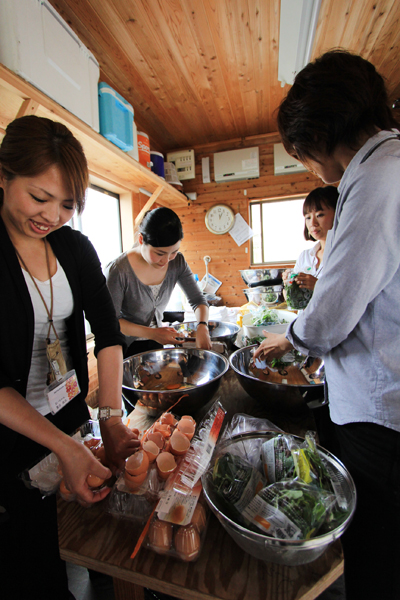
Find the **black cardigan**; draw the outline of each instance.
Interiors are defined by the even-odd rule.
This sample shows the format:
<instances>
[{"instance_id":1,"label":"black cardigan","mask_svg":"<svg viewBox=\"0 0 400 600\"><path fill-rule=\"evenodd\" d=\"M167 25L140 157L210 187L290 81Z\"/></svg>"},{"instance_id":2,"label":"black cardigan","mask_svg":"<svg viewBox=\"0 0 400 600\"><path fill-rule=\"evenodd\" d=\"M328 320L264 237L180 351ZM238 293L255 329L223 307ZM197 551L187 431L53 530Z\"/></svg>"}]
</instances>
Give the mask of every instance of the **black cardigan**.
<instances>
[{"instance_id":1,"label":"black cardigan","mask_svg":"<svg viewBox=\"0 0 400 600\"><path fill-rule=\"evenodd\" d=\"M72 291L74 302L74 310L67 322L67 333L71 359L77 375L82 393L55 415L47 417L66 433L71 433L80 425L90 417L85 401L88 389L88 373L84 313L95 336L95 353L106 347L116 345L124 345L124 339L119 329L119 325L97 254L87 237L69 227L65 226L50 234L47 238L56 256L64 270ZM13 387L25 398L31 360L34 332L34 315L30 295L18 259L3 222L0 218L0 363L0 387ZM10 467L10 460L16 469L24 468L45 454L48 450L0 424L0 464L6 458Z\"/></svg>"}]
</instances>

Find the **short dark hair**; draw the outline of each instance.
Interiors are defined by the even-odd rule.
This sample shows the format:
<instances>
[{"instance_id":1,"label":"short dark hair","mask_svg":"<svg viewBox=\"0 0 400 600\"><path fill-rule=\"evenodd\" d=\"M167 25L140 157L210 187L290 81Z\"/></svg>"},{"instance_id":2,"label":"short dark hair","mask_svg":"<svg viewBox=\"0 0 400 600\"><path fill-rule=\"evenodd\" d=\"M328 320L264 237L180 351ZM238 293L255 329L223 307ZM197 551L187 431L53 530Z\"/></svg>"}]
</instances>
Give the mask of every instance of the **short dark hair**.
<instances>
[{"instance_id":1,"label":"short dark hair","mask_svg":"<svg viewBox=\"0 0 400 600\"><path fill-rule=\"evenodd\" d=\"M326 153L329 157L340 143L355 150L361 134L365 132L373 135L376 129L389 130L398 125L391 112L384 80L371 63L359 56L337 48L326 53L308 65L298 73L290 90L278 109L277 123L284 147L288 153L302 161L309 159L316 160L318 153Z\"/></svg>"},{"instance_id":2,"label":"short dark hair","mask_svg":"<svg viewBox=\"0 0 400 600\"><path fill-rule=\"evenodd\" d=\"M336 210L337 201L339 196L338 189L334 186L326 186L317 188L311 191L306 198L303 204L303 216L312 211L320 211L324 210L324 207ZM304 229L304 238L308 241L316 241L310 234L305 224Z\"/></svg>"},{"instance_id":3,"label":"short dark hair","mask_svg":"<svg viewBox=\"0 0 400 600\"><path fill-rule=\"evenodd\" d=\"M46 118L29 115L14 120L7 126L5 135L0 148L0 167L6 179L11 180L17 177L33 177L41 174L53 165L57 165L61 171L77 206L78 213L83 212L86 190L88 186L88 170L86 158L80 143L65 125ZM0 189L0 205L3 200L3 190Z\"/></svg>"},{"instance_id":4,"label":"short dark hair","mask_svg":"<svg viewBox=\"0 0 400 600\"><path fill-rule=\"evenodd\" d=\"M174 245L183 238L183 231L181 222L177 214L169 208L163 207L159 207L146 212L140 224L139 231L143 238L144 243L156 247L166 247Z\"/></svg>"}]
</instances>

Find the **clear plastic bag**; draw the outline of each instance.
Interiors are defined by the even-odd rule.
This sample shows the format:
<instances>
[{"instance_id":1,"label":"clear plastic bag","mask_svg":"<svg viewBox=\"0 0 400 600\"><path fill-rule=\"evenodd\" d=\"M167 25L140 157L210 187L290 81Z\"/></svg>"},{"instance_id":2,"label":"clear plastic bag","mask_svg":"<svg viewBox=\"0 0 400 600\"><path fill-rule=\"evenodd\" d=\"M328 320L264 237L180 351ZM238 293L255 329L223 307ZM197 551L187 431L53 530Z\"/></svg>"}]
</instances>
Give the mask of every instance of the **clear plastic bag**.
<instances>
[{"instance_id":1,"label":"clear plastic bag","mask_svg":"<svg viewBox=\"0 0 400 600\"><path fill-rule=\"evenodd\" d=\"M294 280L298 275L298 273L291 272L288 278L285 286L286 296L287 305L288 309L295 310L301 310L305 309L309 302L312 296L313 291L308 289L300 288L298 283Z\"/></svg>"}]
</instances>

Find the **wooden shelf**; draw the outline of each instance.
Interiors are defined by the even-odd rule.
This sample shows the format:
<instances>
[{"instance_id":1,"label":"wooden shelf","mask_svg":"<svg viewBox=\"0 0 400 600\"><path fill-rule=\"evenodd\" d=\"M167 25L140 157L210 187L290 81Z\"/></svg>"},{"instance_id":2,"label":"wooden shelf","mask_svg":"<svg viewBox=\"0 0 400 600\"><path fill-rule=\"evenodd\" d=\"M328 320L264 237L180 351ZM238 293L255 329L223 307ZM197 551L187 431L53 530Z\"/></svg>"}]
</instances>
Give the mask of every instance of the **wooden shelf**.
<instances>
[{"instance_id":1,"label":"wooden shelf","mask_svg":"<svg viewBox=\"0 0 400 600\"><path fill-rule=\"evenodd\" d=\"M95 177L111 183L127 191L138 192L140 188L144 188L152 195L146 205L146 210L156 201L163 205L174 209L187 206L188 202L184 195L155 174L143 166L106 139L77 117L65 109L45 94L7 68L0 64L0 139L4 136L5 130L9 122L20 116L31 114L59 121L66 125L81 143L84 149L88 162L90 174Z\"/></svg>"}]
</instances>

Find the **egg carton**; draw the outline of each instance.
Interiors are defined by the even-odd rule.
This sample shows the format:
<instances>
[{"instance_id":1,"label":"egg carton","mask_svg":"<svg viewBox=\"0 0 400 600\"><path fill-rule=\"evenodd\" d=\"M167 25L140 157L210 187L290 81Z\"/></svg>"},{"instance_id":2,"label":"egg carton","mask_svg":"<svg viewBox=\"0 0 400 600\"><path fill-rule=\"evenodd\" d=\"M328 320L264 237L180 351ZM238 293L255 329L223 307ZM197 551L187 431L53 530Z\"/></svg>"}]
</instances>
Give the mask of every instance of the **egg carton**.
<instances>
[{"instance_id":1,"label":"egg carton","mask_svg":"<svg viewBox=\"0 0 400 600\"><path fill-rule=\"evenodd\" d=\"M186 500L186 504L178 503L170 507L170 512L166 515L157 511L152 518L143 544L145 548L162 555L167 555L189 563L197 560L203 547L210 515L209 511L202 494L188 507L188 496L181 496L182 502Z\"/></svg>"}]
</instances>

